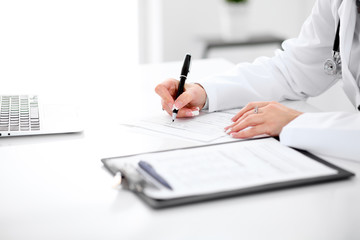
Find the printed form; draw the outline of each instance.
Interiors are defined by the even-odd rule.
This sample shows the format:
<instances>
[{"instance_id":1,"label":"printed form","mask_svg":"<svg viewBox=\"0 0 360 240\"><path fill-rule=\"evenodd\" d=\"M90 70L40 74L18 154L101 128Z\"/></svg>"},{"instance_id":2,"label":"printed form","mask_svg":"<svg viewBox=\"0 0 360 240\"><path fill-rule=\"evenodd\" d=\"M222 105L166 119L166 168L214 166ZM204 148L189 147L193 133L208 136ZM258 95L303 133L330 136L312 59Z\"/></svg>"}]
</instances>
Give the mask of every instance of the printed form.
<instances>
[{"instance_id":1,"label":"printed form","mask_svg":"<svg viewBox=\"0 0 360 240\"><path fill-rule=\"evenodd\" d=\"M145 154L129 157L118 162L133 164L135 168L140 160L146 161L151 164L162 177L172 186L173 190L170 190L156 183L157 188L145 188L145 194L156 199L166 199L213 193L257 186L288 181L336 174L337 171L310 158L293 149L286 147L273 138L260 139L213 145L202 147L154 153Z\"/></svg>"},{"instance_id":2,"label":"printed form","mask_svg":"<svg viewBox=\"0 0 360 240\"><path fill-rule=\"evenodd\" d=\"M227 138L228 140L232 140L224 131L224 127L228 126L232 123L231 119L235 114L233 109L232 111L228 111L208 113L202 112L201 111L200 115L192 118L178 118L172 123L170 115L163 114L156 116L146 118L138 121L132 124L132 126L158 132L164 133L170 135L188 139L193 140L204 142L212 142L222 138Z\"/></svg>"}]
</instances>

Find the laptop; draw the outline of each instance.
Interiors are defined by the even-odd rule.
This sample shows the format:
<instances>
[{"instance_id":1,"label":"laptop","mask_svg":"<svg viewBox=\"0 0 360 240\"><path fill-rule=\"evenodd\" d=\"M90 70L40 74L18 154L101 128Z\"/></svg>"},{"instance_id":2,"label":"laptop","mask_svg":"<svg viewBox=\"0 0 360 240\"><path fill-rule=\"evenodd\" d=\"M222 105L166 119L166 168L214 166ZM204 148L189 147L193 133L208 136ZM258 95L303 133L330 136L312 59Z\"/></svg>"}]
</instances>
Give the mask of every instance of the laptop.
<instances>
[{"instance_id":1,"label":"laptop","mask_svg":"<svg viewBox=\"0 0 360 240\"><path fill-rule=\"evenodd\" d=\"M43 105L41 104L37 95L0 95L0 137L23 136L29 135L52 134L69 133L80 132L83 130L80 123L79 113L75 107L66 105Z\"/></svg>"}]
</instances>

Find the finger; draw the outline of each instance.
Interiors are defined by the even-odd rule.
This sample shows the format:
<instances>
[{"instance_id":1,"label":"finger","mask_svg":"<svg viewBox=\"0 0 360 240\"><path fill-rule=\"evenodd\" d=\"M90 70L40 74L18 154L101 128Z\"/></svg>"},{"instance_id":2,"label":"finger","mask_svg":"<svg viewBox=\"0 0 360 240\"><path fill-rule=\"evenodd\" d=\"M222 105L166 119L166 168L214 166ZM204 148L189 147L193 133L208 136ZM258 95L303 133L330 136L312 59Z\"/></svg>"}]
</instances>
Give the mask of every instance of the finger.
<instances>
[{"instance_id":1,"label":"finger","mask_svg":"<svg viewBox=\"0 0 360 240\"><path fill-rule=\"evenodd\" d=\"M161 100L162 108L164 110L171 116L172 114L172 106L170 106L163 101L165 100Z\"/></svg>"},{"instance_id":2,"label":"finger","mask_svg":"<svg viewBox=\"0 0 360 240\"><path fill-rule=\"evenodd\" d=\"M238 124L250 115L252 114L256 114L255 113L253 110L253 109L250 110L246 112L232 124L224 128L224 131L228 133L231 132L227 130L234 128L233 127Z\"/></svg>"},{"instance_id":3,"label":"finger","mask_svg":"<svg viewBox=\"0 0 360 240\"><path fill-rule=\"evenodd\" d=\"M249 138L264 134L266 134L265 128L263 124L262 125L258 125L247 129L242 131L231 133L231 135L230 136L234 138Z\"/></svg>"},{"instance_id":4,"label":"finger","mask_svg":"<svg viewBox=\"0 0 360 240\"><path fill-rule=\"evenodd\" d=\"M178 111L177 118L192 117L199 115L199 111L200 109L199 107L185 108L187 107L183 108ZM162 101L162 106L163 110L165 110L171 117L173 112L172 108L168 108L170 107Z\"/></svg>"},{"instance_id":5,"label":"finger","mask_svg":"<svg viewBox=\"0 0 360 240\"><path fill-rule=\"evenodd\" d=\"M257 105L258 108L263 107L271 103L272 102L251 102L249 103L236 114L232 119L232 121L236 122L243 114L249 111L254 109Z\"/></svg>"},{"instance_id":6,"label":"finger","mask_svg":"<svg viewBox=\"0 0 360 240\"><path fill-rule=\"evenodd\" d=\"M171 95L175 97L175 95L176 95L179 83L179 80L172 78L170 78L168 79L158 85L164 86L169 91Z\"/></svg>"},{"instance_id":7,"label":"finger","mask_svg":"<svg viewBox=\"0 0 360 240\"><path fill-rule=\"evenodd\" d=\"M169 86L170 83L165 82L156 86L155 91L171 109L173 104L174 104L174 100L171 91L172 93L171 88L173 87Z\"/></svg>"},{"instance_id":8,"label":"finger","mask_svg":"<svg viewBox=\"0 0 360 240\"><path fill-rule=\"evenodd\" d=\"M253 102L251 102L249 103L238 112L232 119L232 121L236 122L243 114L251 110L252 109L254 109L256 105L255 104L257 103Z\"/></svg>"},{"instance_id":9,"label":"finger","mask_svg":"<svg viewBox=\"0 0 360 240\"><path fill-rule=\"evenodd\" d=\"M229 134L240 131L246 128L258 125L263 123L263 117L259 114L255 114L248 116L248 117L241 121L236 123L228 132L228 134Z\"/></svg>"},{"instance_id":10,"label":"finger","mask_svg":"<svg viewBox=\"0 0 360 240\"><path fill-rule=\"evenodd\" d=\"M197 107L193 108L189 108L185 107L183 108L178 111L177 118L184 118L198 116L199 114L199 108Z\"/></svg>"},{"instance_id":11,"label":"finger","mask_svg":"<svg viewBox=\"0 0 360 240\"><path fill-rule=\"evenodd\" d=\"M174 105L176 109L180 109L187 105L189 103L193 100L193 96L191 91L186 91L182 93L175 101Z\"/></svg>"},{"instance_id":12,"label":"finger","mask_svg":"<svg viewBox=\"0 0 360 240\"><path fill-rule=\"evenodd\" d=\"M255 114L259 114L264 111L260 110L260 108L258 108L256 113L254 109L251 109L245 113L239 118L238 119L236 122L236 123L239 122L243 121L243 120L251 115Z\"/></svg>"}]
</instances>

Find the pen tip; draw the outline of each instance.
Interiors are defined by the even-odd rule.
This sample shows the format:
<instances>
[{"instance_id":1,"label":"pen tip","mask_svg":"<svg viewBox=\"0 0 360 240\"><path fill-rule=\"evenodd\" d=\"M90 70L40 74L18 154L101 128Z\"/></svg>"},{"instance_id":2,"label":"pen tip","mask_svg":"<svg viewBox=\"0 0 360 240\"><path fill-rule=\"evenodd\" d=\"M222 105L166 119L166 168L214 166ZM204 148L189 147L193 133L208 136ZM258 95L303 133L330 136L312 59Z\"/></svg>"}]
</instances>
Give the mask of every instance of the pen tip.
<instances>
[{"instance_id":1,"label":"pen tip","mask_svg":"<svg viewBox=\"0 0 360 240\"><path fill-rule=\"evenodd\" d=\"M177 114L176 113L172 113L172 122L174 122L176 118Z\"/></svg>"}]
</instances>

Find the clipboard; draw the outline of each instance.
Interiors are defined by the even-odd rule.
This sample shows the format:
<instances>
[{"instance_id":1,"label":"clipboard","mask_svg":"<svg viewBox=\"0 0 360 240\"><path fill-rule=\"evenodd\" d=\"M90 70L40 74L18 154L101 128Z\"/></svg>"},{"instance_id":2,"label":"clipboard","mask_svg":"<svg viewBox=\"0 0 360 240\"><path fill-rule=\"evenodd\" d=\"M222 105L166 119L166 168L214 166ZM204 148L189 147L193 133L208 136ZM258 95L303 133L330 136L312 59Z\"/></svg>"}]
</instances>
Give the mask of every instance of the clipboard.
<instances>
[{"instance_id":1,"label":"clipboard","mask_svg":"<svg viewBox=\"0 0 360 240\"><path fill-rule=\"evenodd\" d=\"M114 176L120 173L122 180L122 187L133 192L142 200L151 207L157 209L170 207L219 199L245 195L271 191L322 183L348 179L356 175L355 174L328 162L306 151L287 147L286 148L290 149L321 165L336 171L335 174L308 177L299 179L294 179L286 181L281 181L247 187L243 187L232 189L226 189L214 192L197 194L163 199L150 196L146 193L145 189L150 186L154 187L152 183L145 177L137 171L129 171L116 166L118 165L125 164L129 158L140 157L146 154L150 154L155 157L161 154L170 154L176 151L185 151L195 150L197 151L204 148L211 149L218 146L225 147L229 146L232 144L241 144L242 142L257 141L260 139L251 139L251 140L226 143L219 143L207 145L189 147L181 149L174 149L150 152L123 156L100 159L104 165L104 167ZM276 139L275 141L280 144Z\"/></svg>"}]
</instances>

